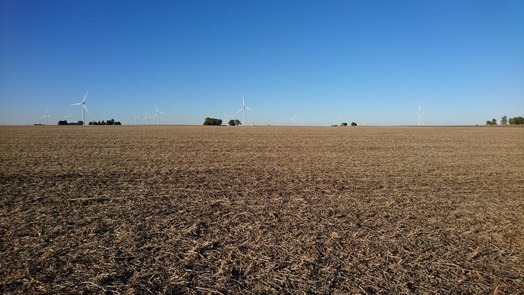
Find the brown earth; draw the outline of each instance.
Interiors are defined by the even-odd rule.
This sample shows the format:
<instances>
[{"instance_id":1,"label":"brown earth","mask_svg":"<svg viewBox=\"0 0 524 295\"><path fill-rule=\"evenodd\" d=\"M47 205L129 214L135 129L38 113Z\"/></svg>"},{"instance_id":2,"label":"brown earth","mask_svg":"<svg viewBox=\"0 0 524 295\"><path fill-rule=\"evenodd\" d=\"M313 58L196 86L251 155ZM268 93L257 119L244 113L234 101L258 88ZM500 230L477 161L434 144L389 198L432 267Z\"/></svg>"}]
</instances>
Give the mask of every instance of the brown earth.
<instances>
[{"instance_id":1,"label":"brown earth","mask_svg":"<svg viewBox=\"0 0 524 295\"><path fill-rule=\"evenodd\" d=\"M0 127L0 293L114 293L118 294L179 293L316 293L320 294L367 293L458 293L515 294L524 292L524 128L452 127L289 127L62 126Z\"/></svg>"}]
</instances>

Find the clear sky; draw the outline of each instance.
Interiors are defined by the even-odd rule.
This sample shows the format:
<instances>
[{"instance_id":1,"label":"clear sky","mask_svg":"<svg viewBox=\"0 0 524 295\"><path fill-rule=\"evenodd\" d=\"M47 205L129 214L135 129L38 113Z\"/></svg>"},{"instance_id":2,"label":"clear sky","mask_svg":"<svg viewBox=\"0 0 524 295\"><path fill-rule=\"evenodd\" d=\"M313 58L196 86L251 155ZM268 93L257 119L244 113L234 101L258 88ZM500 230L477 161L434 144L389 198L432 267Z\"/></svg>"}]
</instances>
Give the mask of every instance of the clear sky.
<instances>
[{"instance_id":1,"label":"clear sky","mask_svg":"<svg viewBox=\"0 0 524 295\"><path fill-rule=\"evenodd\" d=\"M254 110L248 113L248 124L290 124L292 116L305 125L325 125L342 121L373 125L417 124L418 105L422 107L426 125L481 124L487 120L505 114L509 116L524 115L524 0L473 1L441 0L414 1L402 0L374 1L303 1L270 0L264 1L193 0L181 1L111 1L77 0L52 1L0 0L0 124L38 124L47 106L53 123L70 114L75 121L81 118L80 108L70 104L79 102L89 90L87 121L112 118L131 124L133 114L143 116L146 110L153 114L156 105L166 114L160 121L167 124L201 124L206 116L219 117L236 112L241 106L241 97L245 95L246 105Z\"/></svg>"}]
</instances>

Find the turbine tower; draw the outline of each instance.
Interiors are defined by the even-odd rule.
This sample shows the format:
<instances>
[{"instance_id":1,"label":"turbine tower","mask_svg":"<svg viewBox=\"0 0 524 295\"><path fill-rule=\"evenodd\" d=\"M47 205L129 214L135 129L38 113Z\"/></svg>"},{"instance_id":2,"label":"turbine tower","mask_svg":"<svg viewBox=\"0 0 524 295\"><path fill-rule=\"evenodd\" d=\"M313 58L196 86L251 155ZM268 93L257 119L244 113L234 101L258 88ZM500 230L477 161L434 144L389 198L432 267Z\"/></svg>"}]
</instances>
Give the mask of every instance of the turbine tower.
<instances>
[{"instance_id":1,"label":"turbine tower","mask_svg":"<svg viewBox=\"0 0 524 295\"><path fill-rule=\"evenodd\" d=\"M48 119L51 117L49 113L48 112L48 108L46 107L44 115L43 114L42 119L46 119L46 125L48 125Z\"/></svg>"},{"instance_id":2,"label":"turbine tower","mask_svg":"<svg viewBox=\"0 0 524 295\"><path fill-rule=\"evenodd\" d=\"M224 125L228 125L228 119L232 119L232 116L228 115L224 112Z\"/></svg>"},{"instance_id":3,"label":"turbine tower","mask_svg":"<svg viewBox=\"0 0 524 295\"><path fill-rule=\"evenodd\" d=\"M242 108L237 111L237 115L239 112L243 112L243 120L242 124L245 125L247 125L246 118L246 110L252 111L252 109L246 106L245 103L244 97L242 95Z\"/></svg>"},{"instance_id":4,"label":"turbine tower","mask_svg":"<svg viewBox=\"0 0 524 295\"><path fill-rule=\"evenodd\" d=\"M423 112L420 106L419 105L418 112L418 126L421 126L422 122L422 116Z\"/></svg>"},{"instance_id":5,"label":"turbine tower","mask_svg":"<svg viewBox=\"0 0 524 295\"><path fill-rule=\"evenodd\" d=\"M294 116L290 119L288 120L292 121L294 127L296 123L296 116Z\"/></svg>"},{"instance_id":6,"label":"turbine tower","mask_svg":"<svg viewBox=\"0 0 524 295\"><path fill-rule=\"evenodd\" d=\"M144 121L144 125L147 125L148 121L149 115L146 109L145 115L143 119Z\"/></svg>"},{"instance_id":7,"label":"turbine tower","mask_svg":"<svg viewBox=\"0 0 524 295\"><path fill-rule=\"evenodd\" d=\"M82 109L82 120L84 125L87 126L85 118L85 112L89 113L86 104L86 100L88 93L87 91L82 101L83 102L76 103L71 105L73 106L80 105Z\"/></svg>"},{"instance_id":8,"label":"turbine tower","mask_svg":"<svg viewBox=\"0 0 524 295\"><path fill-rule=\"evenodd\" d=\"M136 115L133 115L134 121L134 125L137 125L137 119L141 118L140 117Z\"/></svg>"},{"instance_id":9,"label":"turbine tower","mask_svg":"<svg viewBox=\"0 0 524 295\"><path fill-rule=\"evenodd\" d=\"M164 115L165 113L159 111L156 105L155 106L156 111L154 116L152 117L157 119L157 125L159 125L159 121L160 115Z\"/></svg>"}]
</instances>

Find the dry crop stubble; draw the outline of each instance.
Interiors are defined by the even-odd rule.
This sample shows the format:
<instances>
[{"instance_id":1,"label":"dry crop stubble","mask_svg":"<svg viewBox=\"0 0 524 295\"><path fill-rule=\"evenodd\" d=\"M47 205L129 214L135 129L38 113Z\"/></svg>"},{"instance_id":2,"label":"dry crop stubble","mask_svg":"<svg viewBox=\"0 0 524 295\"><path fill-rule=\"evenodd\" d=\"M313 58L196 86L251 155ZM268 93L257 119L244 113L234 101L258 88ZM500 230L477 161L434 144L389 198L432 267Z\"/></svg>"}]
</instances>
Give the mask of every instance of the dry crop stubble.
<instances>
[{"instance_id":1,"label":"dry crop stubble","mask_svg":"<svg viewBox=\"0 0 524 295\"><path fill-rule=\"evenodd\" d=\"M322 293L417 293L440 292L483 293L520 293L524 288L524 149L524 128L444 127L276 127L128 126L54 127L0 127L1 202L0 290L7 293L85 292L152 293L295 293L300 291Z\"/></svg>"}]
</instances>

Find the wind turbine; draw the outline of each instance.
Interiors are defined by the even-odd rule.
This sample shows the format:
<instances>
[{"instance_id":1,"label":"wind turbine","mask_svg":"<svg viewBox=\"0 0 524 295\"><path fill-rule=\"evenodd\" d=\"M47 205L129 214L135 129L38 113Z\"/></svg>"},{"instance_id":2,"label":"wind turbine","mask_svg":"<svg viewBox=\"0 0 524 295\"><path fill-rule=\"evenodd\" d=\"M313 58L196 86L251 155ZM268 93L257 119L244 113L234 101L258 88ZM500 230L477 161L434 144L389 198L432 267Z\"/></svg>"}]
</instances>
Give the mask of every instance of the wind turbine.
<instances>
[{"instance_id":1,"label":"wind turbine","mask_svg":"<svg viewBox=\"0 0 524 295\"><path fill-rule=\"evenodd\" d=\"M164 115L165 113L159 111L156 105L155 106L156 111L154 116L152 117L157 119L157 125L159 125L159 121L160 115Z\"/></svg>"},{"instance_id":2,"label":"wind turbine","mask_svg":"<svg viewBox=\"0 0 524 295\"><path fill-rule=\"evenodd\" d=\"M137 119L141 118L140 117L135 115L133 115L134 121L134 125L137 125Z\"/></svg>"},{"instance_id":3,"label":"wind turbine","mask_svg":"<svg viewBox=\"0 0 524 295\"><path fill-rule=\"evenodd\" d=\"M296 116L294 116L290 119L288 120L292 121L293 125L293 127L296 123Z\"/></svg>"},{"instance_id":4,"label":"wind turbine","mask_svg":"<svg viewBox=\"0 0 524 295\"><path fill-rule=\"evenodd\" d=\"M144 121L144 125L147 125L148 121L149 116L150 117L146 109L145 115L143 119Z\"/></svg>"},{"instance_id":5,"label":"wind turbine","mask_svg":"<svg viewBox=\"0 0 524 295\"><path fill-rule=\"evenodd\" d=\"M418 126L422 126L420 125L423 124L422 117L423 112L420 106L419 105L418 112Z\"/></svg>"},{"instance_id":6,"label":"wind turbine","mask_svg":"<svg viewBox=\"0 0 524 295\"><path fill-rule=\"evenodd\" d=\"M84 125L87 126L85 118L85 112L89 113L87 108L86 105L86 100L88 93L87 91L86 93L82 101L83 102L76 103L71 105L74 106L78 105L82 106L82 120Z\"/></svg>"},{"instance_id":7,"label":"wind turbine","mask_svg":"<svg viewBox=\"0 0 524 295\"><path fill-rule=\"evenodd\" d=\"M46 125L48 125L48 119L51 117L49 113L48 112L48 108L46 107L44 115L42 117L43 120L45 117L46 121Z\"/></svg>"},{"instance_id":8,"label":"wind turbine","mask_svg":"<svg viewBox=\"0 0 524 295\"><path fill-rule=\"evenodd\" d=\"M228 125L228 119L232 119L232 116L228 115L224 112L224 124L227 125Z\"/></svg>"},{"instance_id":9,"label":"wind turbine","mask_svg":"<svg viewBox=\"0 0 524 295\"><path fill-rule=\"evenodd\" d=\"M237 112L237 114L242 111L243 113L243 121L242 123L243 125L247 125L246 118L246 110L248 110L252 111L252 109L246 106L245 103L244 97L242 95L242 105L241 110L240 108Z\"/></svg>"}]
</instances>

